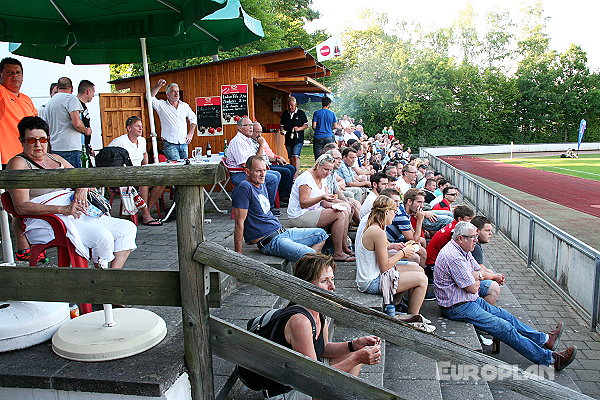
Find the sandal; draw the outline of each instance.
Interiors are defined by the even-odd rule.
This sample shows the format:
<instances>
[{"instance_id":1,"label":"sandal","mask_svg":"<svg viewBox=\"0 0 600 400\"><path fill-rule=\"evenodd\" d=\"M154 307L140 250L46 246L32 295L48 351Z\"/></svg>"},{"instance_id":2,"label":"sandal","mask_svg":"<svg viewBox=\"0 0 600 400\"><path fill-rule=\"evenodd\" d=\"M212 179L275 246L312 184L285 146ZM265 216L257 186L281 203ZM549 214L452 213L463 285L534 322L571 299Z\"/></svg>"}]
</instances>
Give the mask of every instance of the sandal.
<instances>
[{"instance_id":1,"label":"sandal","mask_svg":"<svg viewBox=\"0 0 600 400\"><path fill-rule=\"evenodd\" d=\"M334 261L339 262L352 262L356 261L356 258L352 256L348 255L344 258L340 258L338 259L334 258Z\"/></svg>"},{"instance_id":2,"label":"sandal","mask_svg":"<svg viewBox=\"0 0 600 400\"><path fill-rule=\"evenodd\" d=\"M429 333L433 333L436 329L436 327L432 325L427 324L422 322L412 322L408 324L419 330Z\"/></svg>"},{"instance_id":3,"label":"sandal","mask_svg":"<svg viewBox=\"0 0 600 400\"><path fill-rule=\"evenodd\" d=\"M148 226L162 226L163 224L164 223L160 220L158 219L154 219L146 222L142 222L143 225Z\"/></svg>"}]
</instances>

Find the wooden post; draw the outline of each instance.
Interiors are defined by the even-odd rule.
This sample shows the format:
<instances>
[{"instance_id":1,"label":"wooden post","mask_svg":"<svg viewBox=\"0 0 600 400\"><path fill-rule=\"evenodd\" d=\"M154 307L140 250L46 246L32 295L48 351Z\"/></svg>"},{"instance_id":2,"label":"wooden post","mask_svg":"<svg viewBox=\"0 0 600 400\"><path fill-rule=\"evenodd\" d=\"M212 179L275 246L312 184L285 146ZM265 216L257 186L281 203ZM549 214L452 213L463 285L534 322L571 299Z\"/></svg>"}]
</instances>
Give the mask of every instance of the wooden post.
<instances>
[{"instance_id":1,"label":"wooden post","mask_svg":"<svg viewBox=\"0 0 600 400\"><path fill-rule=\"evenodd\" d=\"M197 262L192 258L197 247L204 239L204 198L201 186L176 186L178 254L179 258L181 295L183 322L185 359L192 386L192 399L197 400L214 400L212 365L212 354L210 346L209 325L209 312L205 290L205 285L208 281L204 274L205 266Z\"/></svg>"}]
</instances>

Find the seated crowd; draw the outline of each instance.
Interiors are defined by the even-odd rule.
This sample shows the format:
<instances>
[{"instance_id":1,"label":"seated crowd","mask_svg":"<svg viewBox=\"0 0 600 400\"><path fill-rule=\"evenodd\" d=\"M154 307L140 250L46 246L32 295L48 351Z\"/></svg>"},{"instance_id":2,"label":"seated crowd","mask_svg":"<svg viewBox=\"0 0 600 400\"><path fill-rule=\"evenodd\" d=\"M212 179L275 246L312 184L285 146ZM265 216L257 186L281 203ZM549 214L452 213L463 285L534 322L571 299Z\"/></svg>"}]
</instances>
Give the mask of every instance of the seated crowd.
<instances>
[{"instance_id":1,"label":"seated crowd","mask_svg":"<svg viewBox=\"0 0 600 400\"><path fill-rule=\"evenodd\" d=\"M459 189L437 172L430 169L428 160L420 159L388 132L369 137L355 126L351 118L346 116L330 125L331 141L322 136L315 140L319 148L314 165L294 178L290 191L286 193L288 228L283 228L274 213L264 176L268 171L258 152L237 165L244 165L248 183L238 184L233 195L236 241L236 251L242 252L242 237L248 244L256 244L262 253L281 256L291 261L302 260L305 254L320 252L330 253L334 262L356 262L356 282L359 292L382 295L382 310L393 316L395 308L402 312L396 317L428 332L436 330L428 319L421 315L423 300L436 300L443 315L448 318L470 322L483 331L506 343L531 361L563 370L574 358L577 348L571 347L561 352L555 352L563 328L561 323L549 334L538 332L519 321L508 312L494 305L506 280L505 275L493 271L484 265L481 244L487 243L492 235L491 223L483 216L476 216L471 208L461 203ZM275 246L270 243L285 242L295 235L296 230L299 236L288 244ZM288 156L293 157L297 149L288 148ZM357 231L354 240L350 238L352 231ZM324 130L318 123L315 130ZM304 326L310 326L301 318Z\"/></svg>"}]
</instances>

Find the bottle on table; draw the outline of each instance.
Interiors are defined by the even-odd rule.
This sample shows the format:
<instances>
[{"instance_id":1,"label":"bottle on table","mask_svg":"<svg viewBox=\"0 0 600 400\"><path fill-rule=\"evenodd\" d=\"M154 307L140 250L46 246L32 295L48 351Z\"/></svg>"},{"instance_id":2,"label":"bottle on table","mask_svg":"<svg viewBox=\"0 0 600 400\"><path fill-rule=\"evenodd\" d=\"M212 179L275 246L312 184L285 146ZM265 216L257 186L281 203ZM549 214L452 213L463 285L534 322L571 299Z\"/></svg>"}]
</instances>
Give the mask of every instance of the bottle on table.
<instances>
[{"instance_id":1,"label":"bottle on table","mask_svg":"<svg viewBox=\"0 0 600 400\"><path fill-rule=\"evenodd\" d=\"M210 143L211 142L207 143L206 149L206 153L207 157L209 157L210 158L212 154L212 148Z\"/></svg>"},{"instance_id":2,"label":"bottle on table","mask_svg":"<svg viewBox=\"0 0 600 400\"><path fill-rule=\"evenodd\" d=\"M227 139L224 139L224 156L227 157L227 153L228 147Z\"/></svg>"}]
</instances>

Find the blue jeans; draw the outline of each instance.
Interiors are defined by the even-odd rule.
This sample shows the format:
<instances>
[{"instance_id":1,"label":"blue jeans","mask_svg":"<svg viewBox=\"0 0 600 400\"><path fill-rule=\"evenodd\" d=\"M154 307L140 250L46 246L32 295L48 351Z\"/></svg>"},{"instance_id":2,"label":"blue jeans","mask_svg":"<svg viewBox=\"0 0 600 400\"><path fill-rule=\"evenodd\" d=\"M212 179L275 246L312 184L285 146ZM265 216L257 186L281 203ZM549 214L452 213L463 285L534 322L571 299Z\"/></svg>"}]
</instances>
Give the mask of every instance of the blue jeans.
<instances>
[{"instance_id":1,"label":"blue jeans","mask_svg":"<svg viewBox=\"0 0 600 400\"><path fill-rule=\"evenodd\" d=\"M432 231L437 231L449 224L454 220L453 216L449 216L444 213L448 213L452 214L452 212L441 210L433 210L432 212L438 217L436 222L432 222L428 219L424 217L422 225L425 230ZM438 211L440 211L443 213L438 214Z\"/></svg>"},{"instance_id":2,"label":"blue jeans","mask_svg":"<svg viewBox=\"0 0 600 400\"><path fill-rule=\"evenodd\" d=\"M499 307L493 306L486 302L483 298L479 297L474 302L469 302L446 309L442 308L442 315L452 320L463 321L472 323L475 327L488 333L510 346L523 356L532 362L541 365L551 365L553 361L552 351L542 347L548 339L547 334L536 330L523 323L507 311Z\"/></svg>"},{"instance_id":3,"label":"blue jeans","mask_svg":"<svg viewBox=\"0 0 600 400\"><path fill-rule=\"evenodd\" d=\"M74 168L80 168L82 167L81 158L82 152L79 150L76 150L72 151L53 151L52 154L56 154L60 156L70 163Z\"/></svg>"},{"instance_id":4,"label":"blue jeans","mask_svg":"<svg viewBox=\"0 0 600 400\"><path fill-rule=\"evenodd\" d=\"M279 172L281 176L279 186L280 196L287 199L290 196L293 182L293 177L296 172L296 168L290 164L283 165L273 164L269 166L271 170Z\"/></svg>"},{"instance_id":5,"label":"blue jeans","mask_svg":"<svg viewBox=\"0 0 600 400\"><path fill-rule=\"evenodd\" d=\"M323 148L326 144L334 142L334 141L333 133L331 136L323 138L315 138L313 141L313 152L315 160L321 155L321 152Z\"/></svg>"},{"instance_id":6,"label":"blue jeans","mask_svg":"<svg viewBox=\"0 0 600 400\"><path fill-rule=\"evenodd\" d=\"M171 143L163 139L163 151L168 160L174 161L178 160L187 159L188 157L188 144L177 144Z\"/></svg>"},{"instance_id":7,"label":"blue jeans","mask_svg":"<svg viewBox=\"0 0 600 400\"><path fill-rule=\"evenodd\" d=\"M268 170L265 179L265 183L267 190L271 207L271 208L275 208L275 198L281 176L278 172L272 170ZM236 172L230 174L232 185L236 186L243 180L246 178L246 174L242 172Z\"/></svg>"},{"instance_id":8,"label":"blue jeans","mask_svg":"<svg viewBox=\"0 0 600 400\"><path fill-rule=\"evenodd\" d=\"M288 158L296 157L300 157L301 152L303 147L303 143L304 142L300 141L290 145L286 145L286 149L288 154Z\"/></svg>"},{"instance_id":9,"label":"blue jeans","mask_svg":"<svg viewBox=\"0 0 600 400\"><path fill-rule=\"evenodd\" d=\"M295 262L306 254L316 252L310 247L324 241L328 238L328 234L321 228L291 228L278 235L267 245L260 251L266 254L282 257L290 261Z\"/></svg>"}]
</instances>

